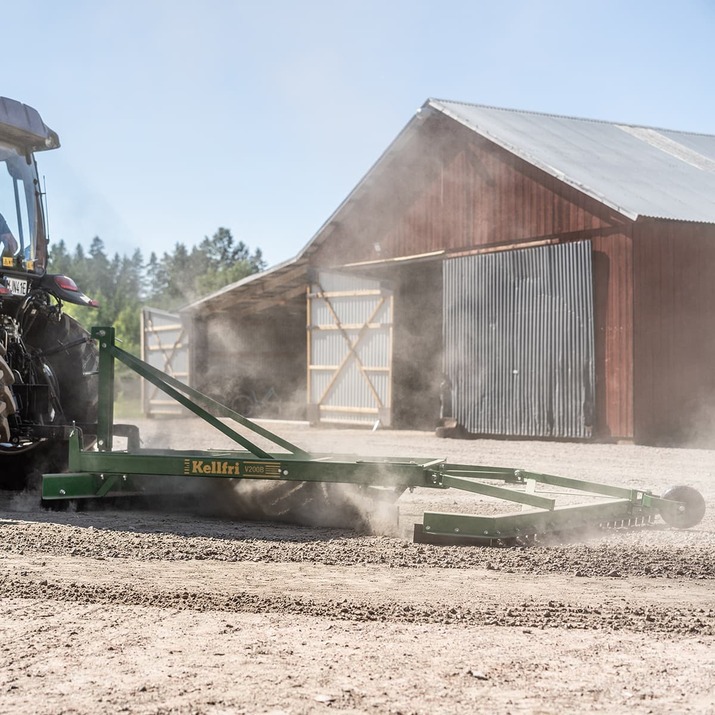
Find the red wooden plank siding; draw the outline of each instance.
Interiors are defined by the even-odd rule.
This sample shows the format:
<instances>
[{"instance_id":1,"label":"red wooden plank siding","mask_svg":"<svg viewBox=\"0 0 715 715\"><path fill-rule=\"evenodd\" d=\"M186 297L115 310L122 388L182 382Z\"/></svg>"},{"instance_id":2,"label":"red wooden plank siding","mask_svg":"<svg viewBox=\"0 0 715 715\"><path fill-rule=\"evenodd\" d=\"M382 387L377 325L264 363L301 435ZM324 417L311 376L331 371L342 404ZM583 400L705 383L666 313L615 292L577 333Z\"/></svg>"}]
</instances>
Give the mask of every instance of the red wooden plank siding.
<instances>
[{"instance_id":1,"label":"red wooden plank siding","mask_svg":"<svg viewBox=\"0 0 715 715\"><path fill-rule=\"evenodd\" d=\"M602 437L629 439L633 438L633 339L632 244L628 226L622 231L592 237L594 276L594 288L596 347L596 433Z\"/></svg>"},{"instance_id":2,"label":"red wooden plank siding","mask_svg":"<svg viewBox=\"0 0 715 715\"><path fill-rule=\"evenodd\" d=\"M635 379L634 386L635 436L637 441L647 443L675 443L680 444L712 442L715 431L715 332L713 328L713 309L715 305L715 281L708 267L715 265L715 225L648 219L641 219L634 226L634 309L635 315L634 360Z\"/></svg>"}]
</instances>

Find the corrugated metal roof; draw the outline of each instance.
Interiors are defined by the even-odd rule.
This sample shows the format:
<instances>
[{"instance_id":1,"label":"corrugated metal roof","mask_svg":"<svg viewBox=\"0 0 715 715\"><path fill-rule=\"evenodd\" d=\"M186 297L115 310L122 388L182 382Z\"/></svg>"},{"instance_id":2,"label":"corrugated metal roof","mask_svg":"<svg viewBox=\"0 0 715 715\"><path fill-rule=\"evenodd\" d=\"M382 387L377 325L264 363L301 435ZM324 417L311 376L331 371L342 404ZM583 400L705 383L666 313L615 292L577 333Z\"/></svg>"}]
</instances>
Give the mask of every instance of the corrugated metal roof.
<instances>
[{"instance_id":1,"label":"corrugated metal roof","mask_svg":"<svg viewBox=\"0 0 715 715\"><path fill-rule=\"evenodd\" d=\"M715 223L715 136L507 109L432 99L424 105L423 110L431 108L448 116L523 159L633 219L641 216Z\"/></svg>"}]
</instances>

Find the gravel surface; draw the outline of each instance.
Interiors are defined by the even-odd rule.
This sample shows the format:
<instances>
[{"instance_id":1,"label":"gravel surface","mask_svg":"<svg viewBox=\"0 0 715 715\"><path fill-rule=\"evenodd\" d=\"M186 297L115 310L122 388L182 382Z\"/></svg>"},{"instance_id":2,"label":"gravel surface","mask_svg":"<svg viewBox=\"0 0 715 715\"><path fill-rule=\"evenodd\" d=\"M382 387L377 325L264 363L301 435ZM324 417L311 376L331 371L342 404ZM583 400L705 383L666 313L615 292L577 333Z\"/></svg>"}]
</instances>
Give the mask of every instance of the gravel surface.
<instances>
[{"instance_id":1,"label":"gravel surface","mask_svg":"<svg viewBox=\"0 0 715 715\"><path fill-rule=\"evenodd\" d=\"M648 527L587 533L574 543L549 543L526 548L447 547L411 543L411 528L425 510L497 513L504 504L470 494L418 490L399 499L399 524L379 519L375 534L346 529L236 520L247 502L232 489L201 493L188 505L136 510L115 507L61 512L40 509L35 494L0 497L0 627L0 709L5 712L272 713L352 712L357 713L572 712L715 713L712 679L715 661L715 451L575 443L437 440L429 433L315 429L282 424L280 434L309 449L381 456L447 457L451 461L523 468L662 492L670 484L690 484L704 495L709 507L700 525L678 532L659 521ZM227 448L225 438L193 420L141 422L147 446Z\"/></svg>"}]
</instances>

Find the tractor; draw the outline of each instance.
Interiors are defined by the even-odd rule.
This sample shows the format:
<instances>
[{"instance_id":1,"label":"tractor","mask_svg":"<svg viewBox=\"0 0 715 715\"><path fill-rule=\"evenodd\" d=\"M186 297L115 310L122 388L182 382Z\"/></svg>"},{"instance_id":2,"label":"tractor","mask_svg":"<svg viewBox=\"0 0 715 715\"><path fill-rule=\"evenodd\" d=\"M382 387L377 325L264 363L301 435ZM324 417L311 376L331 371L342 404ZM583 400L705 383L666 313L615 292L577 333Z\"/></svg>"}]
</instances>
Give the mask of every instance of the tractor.
<instances>
[{"instance_id":1,"label":"tractor","mask_svg":"<svg viewBox=\"0 0 715 715\"><path fill-rule=\"evenodd\" d=\"M36 152L59 148L59 136L46 126L36 110L15 100L0 97L0 382L0 489L25 488L32 477L50 469L62 469L66 461L68 429L75 424L91 425L96 422L96 375L98 355L95 344L82 326L62 310L65 303L96 307L96 303L82 292L70 277L47 273L48 240L44 201L35 159Z\"/></svg>"}]
</instances>

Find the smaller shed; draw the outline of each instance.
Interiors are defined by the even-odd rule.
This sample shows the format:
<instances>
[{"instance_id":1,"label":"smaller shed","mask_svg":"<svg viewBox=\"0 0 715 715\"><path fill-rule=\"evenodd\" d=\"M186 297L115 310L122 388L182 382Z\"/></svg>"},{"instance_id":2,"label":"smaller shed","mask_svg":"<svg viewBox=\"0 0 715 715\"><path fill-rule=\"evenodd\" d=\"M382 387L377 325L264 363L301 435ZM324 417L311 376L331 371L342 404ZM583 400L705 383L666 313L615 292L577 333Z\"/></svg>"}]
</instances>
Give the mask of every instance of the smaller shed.
<instances>
[{"instance_id":1,"label":"smaller shed","mask_svg":"<svg viewBox=\"0 0 715 715\"><path fill-rule=\"evenodd\" d=\"M183 313L191 328L190 368L192 385L248 416L257 415L303 419L305 415L305 362L306 358L305 301L308 266L307 261L296 258L244 279L188 306Z\"/></svg>"}]
</instances>

